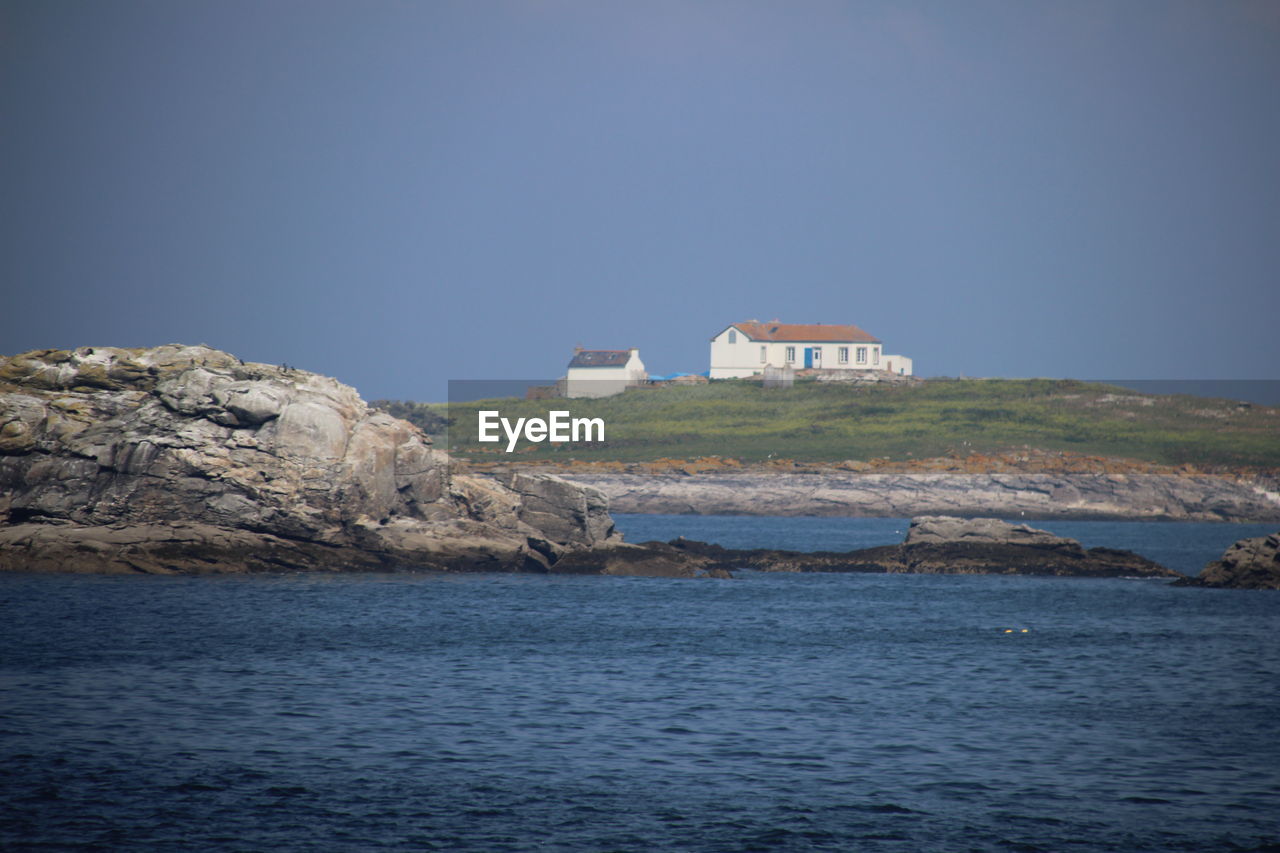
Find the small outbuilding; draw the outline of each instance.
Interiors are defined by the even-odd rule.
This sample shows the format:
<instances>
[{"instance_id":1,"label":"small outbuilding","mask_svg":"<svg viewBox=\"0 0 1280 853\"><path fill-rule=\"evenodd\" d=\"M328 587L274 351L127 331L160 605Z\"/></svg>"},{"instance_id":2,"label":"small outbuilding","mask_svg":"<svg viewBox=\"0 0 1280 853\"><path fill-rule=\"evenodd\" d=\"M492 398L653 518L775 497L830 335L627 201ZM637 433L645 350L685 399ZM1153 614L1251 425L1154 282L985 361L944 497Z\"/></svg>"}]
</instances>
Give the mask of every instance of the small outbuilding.
<instances>
[{"instance_id":1,"label":"small outbuilding","mask_svg":"<svg viewBox=\"0 0 1280 853\"><path fill-rule=\"evenodd\" d=\"M587 350L580 347L575 349L564 380L564 397L604 397L620 393L627 388L644 384L649 377L636 348L621 350Z\"/></svg>"}]
</instances>

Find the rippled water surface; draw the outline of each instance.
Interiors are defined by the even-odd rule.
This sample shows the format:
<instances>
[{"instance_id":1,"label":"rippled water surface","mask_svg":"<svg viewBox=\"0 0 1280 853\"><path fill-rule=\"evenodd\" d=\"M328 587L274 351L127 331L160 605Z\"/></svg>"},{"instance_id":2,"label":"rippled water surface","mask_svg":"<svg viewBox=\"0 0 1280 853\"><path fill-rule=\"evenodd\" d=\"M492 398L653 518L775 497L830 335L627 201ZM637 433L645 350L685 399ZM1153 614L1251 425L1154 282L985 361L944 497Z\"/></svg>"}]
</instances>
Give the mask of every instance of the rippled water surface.
<instances>
[{"instance_id":1,"label":"rippled water surface","mask_svg":"<svg viewBox=\"0 0 1280 853\"><path fill-rule=\"evenodd\" d=\"M1172 588L1160 582L1010 577L746 574L733 581L477 575L305 575L207 578L0 576L0 847L12 849L283 850L1234 850L1280 845L1280 595Z\"/></svg>"}]
</instances>

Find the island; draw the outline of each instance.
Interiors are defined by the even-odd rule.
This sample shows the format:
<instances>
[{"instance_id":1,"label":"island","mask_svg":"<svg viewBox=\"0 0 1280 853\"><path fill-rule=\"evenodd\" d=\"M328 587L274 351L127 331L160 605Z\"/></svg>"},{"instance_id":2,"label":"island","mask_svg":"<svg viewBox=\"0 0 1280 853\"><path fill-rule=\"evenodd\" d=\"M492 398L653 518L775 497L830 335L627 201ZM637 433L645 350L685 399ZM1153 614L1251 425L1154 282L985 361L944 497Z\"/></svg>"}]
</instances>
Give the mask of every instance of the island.
<instances>
[{"instance_id":1,"label":"island","mask_svg":"<svg viewBox=\"0 0 1280 853\"><path fill-rule=\"evenodd\" d=\"M808 552L767 549L731 549L692 540L678 539L669 543L670 547L702 558L706 569L748 569L777 572L860 572L864 573L1041 575L1110 578L1118 577L1183 579L1183 575L1134 553L1110 548L1084 549L1078 541L1025 525L989 518L967 519L943 516L913 518L903 543L842 552Z\"/></svg>"}]
</instances>

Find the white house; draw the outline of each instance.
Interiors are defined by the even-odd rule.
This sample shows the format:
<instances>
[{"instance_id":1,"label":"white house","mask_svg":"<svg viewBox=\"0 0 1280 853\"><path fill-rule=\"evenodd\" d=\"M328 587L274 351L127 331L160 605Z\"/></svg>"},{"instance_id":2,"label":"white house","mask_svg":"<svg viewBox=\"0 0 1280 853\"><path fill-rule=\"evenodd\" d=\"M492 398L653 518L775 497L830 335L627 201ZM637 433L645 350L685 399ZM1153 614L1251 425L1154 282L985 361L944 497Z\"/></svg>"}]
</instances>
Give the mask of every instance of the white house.
<instances>
[{"instance_id":1,"label":"white house","mask_svg":"<svg viewBox=\"0 0 1280 853\"><path fill-rule=\"evenodd\" d=\"M646 382L648 375L636 348L625 350L586 350L579 347L575 351L564 380L564 396L569 397L603 397L619 393L628 387Z\"/></svg>"},{"instance_id":2,"label":"white house","mask_svg":"<svg viewBox=\"0 0 1280 853\"><path fill-rule=\"evenodd\" d=\"M887 371L910 376L912 367L909 357L884 355L882 341L853 325L761 323L753 320L728 326L711 339L710 378L740 378L762 373L767 366L803 369Z\"/></svg>"}]
</instances>

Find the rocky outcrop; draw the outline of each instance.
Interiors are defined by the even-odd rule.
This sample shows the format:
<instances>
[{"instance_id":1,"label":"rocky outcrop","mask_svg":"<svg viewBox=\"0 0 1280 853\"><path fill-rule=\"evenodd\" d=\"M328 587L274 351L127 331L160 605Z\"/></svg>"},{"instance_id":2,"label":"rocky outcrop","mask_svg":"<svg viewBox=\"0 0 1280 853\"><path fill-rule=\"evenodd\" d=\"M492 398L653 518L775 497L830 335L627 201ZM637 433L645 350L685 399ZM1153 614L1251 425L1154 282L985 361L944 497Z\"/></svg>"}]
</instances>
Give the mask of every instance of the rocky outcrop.
<instances>
[{"instance_id":1,"label":"rocky outcrop","mask_svg":"<svg viewBox=\"0 0 1280 853\"><path fill-rule=\"evenodd\" d=\"M1148 473L975 473L923 472L870 473L832 469L791 473L779 470L740 470L689 474L575 471L561 473L565 479L602 490L614 512L635 513L905 517L920 515L987 516L1026 516L1045 519L1135 519L1217 521L1280 521L1280 496L1253 484L1210 475L1194 476Z\"/></svg>"},{"instance_id":2,"label":"rocky outcrop","mask_svg":"<svg viewBox=\"0 0 1280 853\"><path fill-rule=\"evenodd\" d=\"M171 346L148 349L89 348L41 351L0 359L0 569L133 572L423 568L454 570L547 570L566 555L620 543L601 492L544 474L516 472L499 480L450 470L450 461L413 425L369 408L352 389L331 378L283 367L249 363L208 347Z\"/></svg>"},{"instance_id":3,"label":"rocky outcrop","mask_svg":"<svg viewBox=\"0 0 1280 853\"><path fill-rule=\"evenodd\" d=\"M997 519L966 519L937 517L914 519L904 543L844 552L805 552L759 549L736 550L680 538L670 543L673 547L707 560L707 568L746 568L766 571L961 574L1015 574L1102 577L1182 578L1181 574L1131 552L1105 548L1084 549L1079 542L1021 525L1012 525Z\"/></svg>"},{"instance_id":4,"label":"rocky outcrop","mask_svg":"<svg viewBox=\"0 0 1280 853\"><path fill-rule=\"evenodd\" d=\"M1179 585L1237 589L1280 589L1280 532L1266 536L1240 540L1230 546L1219 560L1209 563L1200 575L1180 581Z\"/></svg>"},{"instance_id":5,"label":"rocky outcrop","mask_svg":"<svg viewBox=\"0 0 1280 853\"><path fill-rule=\"evenodd\" d=\"M733 577L728 569L714 565L712 559L668 543L649 542L642 545L620 544L603 549L576 552L568 555L551 567L550 572L560 574L600 574L657 577L697 577L727 579Z\"/></svg>"},{"instance_id":6,"label":"rocky outcrop","mask_svg":"<svg viewBox=\"0 0 1280 853\"><path fill-rule=\"evenodd\" d=\"M195 574L332 570L337 571L372 571L388 569L387 554L337 547L244 530L198 523L178 522L86 526L68 522L52 521L5 526L0 524L0 570L42 572L100 573Z\"/></svg>"},{"instance_id":7,"label":"rocky outcrop","mask_svg":"<svg viewBox=\"0 0 1280 853\"><path fill-rule=\"evenodd\" d=\"M989 518L959 518L947 516L926 516L912 519L903 545L959 543L986 544L1059 546L1078 543L1072 540L1023 524L1014 525L999 519Z\"/></svg>"}]
</instances>

